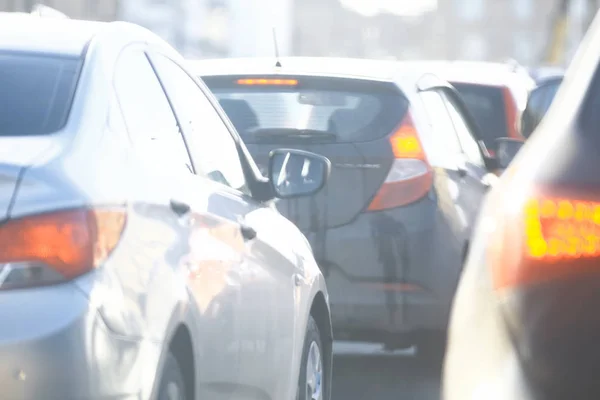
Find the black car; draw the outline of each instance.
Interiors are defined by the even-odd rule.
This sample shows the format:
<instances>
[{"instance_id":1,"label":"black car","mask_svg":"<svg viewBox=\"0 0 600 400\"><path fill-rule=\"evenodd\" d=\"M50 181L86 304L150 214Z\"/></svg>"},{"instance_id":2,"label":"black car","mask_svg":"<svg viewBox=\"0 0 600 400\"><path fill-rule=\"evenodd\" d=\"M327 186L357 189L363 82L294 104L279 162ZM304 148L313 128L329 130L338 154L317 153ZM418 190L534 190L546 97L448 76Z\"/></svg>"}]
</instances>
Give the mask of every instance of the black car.
<instances>
[{"instance_id":1,"label":"black car","mask_svg":"<svg viewBox=\"0 0 600 400\"><path fill-rule=\"evenodd\" d=\"M277 206L281 212L297 224L310 241L316 258L327 279L335 338L381 342L393 348L420 344L419 355L436 355L443 346L450 306L468 247L472 225L493 176L494 160L490 159L474 122L457 92L451 85L425 69L396 62L329 58L283 58L277 67L275 60L258 58L197 61L190 65L216 96L258 164L266 172L269 152L278 147L312 151L326 156L333 163L330 179L321 193L306 199L278 201Z\"/></svg>"}]
</instances>

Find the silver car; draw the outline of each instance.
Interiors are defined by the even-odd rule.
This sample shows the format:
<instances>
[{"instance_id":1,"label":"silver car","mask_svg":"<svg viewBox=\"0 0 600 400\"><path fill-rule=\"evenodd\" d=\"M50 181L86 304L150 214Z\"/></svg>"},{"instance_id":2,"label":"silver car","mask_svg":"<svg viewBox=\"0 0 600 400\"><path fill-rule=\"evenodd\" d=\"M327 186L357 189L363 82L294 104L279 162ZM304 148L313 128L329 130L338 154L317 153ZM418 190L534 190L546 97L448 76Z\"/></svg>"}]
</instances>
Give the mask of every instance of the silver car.
<instances>
[{"instance_id":1,"label":"silver car","mask_svg":"<svg viewBox=\"0 0 600 400\"><path fill-rule=\"evenodd\" d=\"M332 337L327 289L307 240L294 225L276 211L273 199L315 194L326 182L330 166L328 159L308 152L280 149L271 152L270 180L262 176L218 103L199 80L188 73L179 54L148 30L126 23L98 23L2 13L0 21L0 394L2 400L135 399L330 399ZM314 172L309 180L292 166L309 164Z\"/></svg>"}]
</instances>

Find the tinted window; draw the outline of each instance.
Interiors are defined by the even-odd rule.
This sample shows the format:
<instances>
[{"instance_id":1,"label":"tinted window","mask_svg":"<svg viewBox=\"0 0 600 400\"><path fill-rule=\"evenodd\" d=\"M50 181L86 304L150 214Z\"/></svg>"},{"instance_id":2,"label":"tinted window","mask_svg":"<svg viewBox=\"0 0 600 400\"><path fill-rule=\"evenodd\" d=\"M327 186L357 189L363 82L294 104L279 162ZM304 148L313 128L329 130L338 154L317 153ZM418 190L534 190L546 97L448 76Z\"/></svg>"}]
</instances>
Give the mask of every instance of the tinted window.
<instances>
[{"instance_id":1,"label":"tinted window","mask_svg":"<svg viewBox=\"0 0 600 400\"><path fill-rule=\"evenodd\" d=\"M191 171L191 162L176 120L165 94L147 58L143 52L135 50L127 50L119 58L114 78L115 88L127 128L135 147L160 161L169 160L166 165Z\"/></svg>"},{"instance_id":2,"label":"tinted window","mask_svg":"<svg viewBox=\"0 0 600 400\"><path fill-rule=\"evenodd\" d=\"M453 83L453 85L460 93L469 111L473 116L477 124L480 128L480 132L485 145L490 149L495 149L495 139L509 136L506 118L506 112L503 92L503 88L461 83Z\"/></svg>"},{"instance_id":3,"label":"tinted window","mask_svg":"<svg viewBox=\"0 0 600 400\"><path fill-rule=\"evenodd\" d=\"M522 115L521 124L521 134L527 138L533 133L546 111L545 104L547 103L548 93L550 89L549 86L540 86L531 92L525 109Z\"/></svg>"},{"instance_id":4,"label":"tinted window","mask_svg":"<svg viewBox=\"0 0 600 400\"><path fill-rule=\"evenodd\" d=\"M74 92L78 77L79 59L21 53L6 53L0 52L0 136L44 135L60 130L65 124L69 113Z\"/></svg>"},{"instance_id":5,"label":"tinted window","mask_svg":"<svg viewBox=\"0 0 600 400\"><path fill-rule=\"evenodd\" d=\"M461 147L469 161L474 164L483 167L485 164L478 145L473 133L466 122L460 109L456 103L452 99L452 98L444 93L442 95L446 102L447 108L451 118L460 143Z\"/></svg>"},{"instance_id":6,"label":"tinted window","mask_svg":"<svg viewBox=\"0 0 600 400\"><path fill-rule=\"evenodd\" d=\"M548 88L546 93L545 94L545 100L543 110L544 108L544 114L547 112L560 86L560 82L556 82L558 83L553 83L548 85Z\"/></svg>"},{"instance_id":7,"label":"tinted window","mask_svg":"<svg viewBox=\"0 0 600 400\"><path fill-rule=\"evenodd\" d=\"M462 149L458 138L454 129L453 122L448 112L443 99L438 91L427 91L421 93L421 97L424 103L433 130L435 143L442 152L442 154L451 156L459 154L462 154Z\"/></svg>"},{"instance_id":8,"label":"tinted window","mask_svg":"<svg viewBox=\"0 0 600 400\"><path fill-rule=\"evenodd\" d=\"M275 77L271 79L297 79L298 85L251 85L237 84L237 77L205 77L204 80L219 100L223 108L246 143L281 143L292 141L361 142L380 138L391 133L401 120L407 108L407 103L394 84L336 78L306 77Z\"/></svg>"},{"instance_id":9,"label":"tinted window","mask_svg":"<svg viewBox=\"0 0 600 400\"><path fill-rule=\"evenodd\" d=\"M246 190L245 179L236 145L227 127L204 93L190 76L176 64L167 58L158 55L152 57L153 62L169 96L178 119L188 143L197 173L200 173L215 181L219 182L238 190Z\"/></svg>"}]
</instances>

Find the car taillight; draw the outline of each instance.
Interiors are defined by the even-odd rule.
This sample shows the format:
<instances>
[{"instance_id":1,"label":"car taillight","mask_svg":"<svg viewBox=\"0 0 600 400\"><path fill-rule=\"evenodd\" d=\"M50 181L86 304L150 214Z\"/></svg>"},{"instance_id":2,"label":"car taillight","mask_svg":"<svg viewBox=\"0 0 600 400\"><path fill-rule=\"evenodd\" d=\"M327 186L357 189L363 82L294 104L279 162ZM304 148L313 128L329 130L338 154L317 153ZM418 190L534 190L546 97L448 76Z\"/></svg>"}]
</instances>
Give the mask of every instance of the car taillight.
<instances>
[{"instance_id":1,"label":"car taillight","mask_svg":"<svg viewBox=\"0 0 600 400\"><path fill-rule=\"evenodd\" d=\"M394 155L394 160L385 181L368 207L368 211L378 211L397 207L409 204L422 198L429 192L433 181L433 174L423 149L416 129L409 112L407 113L400 126L389 139Z\"/></svg>"},{"instance_id":2,"label":"car taillight","mask_svg":"<svg viewBox=\"0 0 600 400\"><path fill-rule=\"evenodd\" d=\"M490 241L487 250L488 262L492 269L494 287L498 290L513 288L578 276L583 273L597 271L597 262L600 255L600 202L580 200L576 197L553 194L555 190L538 190L523 198L508 193L494 194L495 201L488 214L483 217L482 225L489 235Z\"/></svg>"},{"instance_id":3,"label":"car taillight","mask_svg":"<svg viewBox=\"0 0 600 400\"><path fill-rule=\"evenodd\" d=\"M79 209L58 211L10 220L0 225L0 290L48 285L72 279L90 271L101 264L118 244L126 222L126 213L123 209L100 208L96 209Z\"/></svg>"}]
</instances>

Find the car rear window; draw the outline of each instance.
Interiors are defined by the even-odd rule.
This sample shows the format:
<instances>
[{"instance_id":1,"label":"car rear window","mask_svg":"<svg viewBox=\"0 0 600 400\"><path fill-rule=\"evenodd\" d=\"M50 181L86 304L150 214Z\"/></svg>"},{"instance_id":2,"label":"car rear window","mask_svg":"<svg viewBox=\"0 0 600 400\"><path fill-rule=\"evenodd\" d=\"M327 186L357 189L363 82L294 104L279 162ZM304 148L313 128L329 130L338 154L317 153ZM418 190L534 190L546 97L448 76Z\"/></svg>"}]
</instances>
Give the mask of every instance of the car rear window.
<instances>
[{"instance_id":1,"label":"car rear window","mask_svg":"<svg viewBox=\"0 0 600 400\"><path fill-rule=\"evenodd\" d=\"M408 101L393 83L355 79L320 77L287 77L280 76L256 78L257 84L239 84L239 80L254 82L252 77L229 76L202 77L215 96L246 143L280 143L292 141L327 142L361 142L375 140L390 134L400 122L407 109ZM268 82L293 82L293 84L272 84Z\"/></svg>"},{"instance_id":2,"label":"car rear window","mask_svg":"<svg viewBox=\"0 0 600 400\"><path fill-rule=\"evenodd\" d=\"M50 55L43 55L27 53L0 52L0 136L17 136L40 135L48 134L60 130L65 124L69 112L78 75L79 65L79 59Z\"/></svg>"},{"instance_id":3,"label":"car rear window","mask_svg":"<svg viewBox=\"0 0 600 400\"><path fill-rule=\"evenodd\" d=\"M479 126L481 136L487 148L495 149L495 139L509 136L506 118L506 112L503 91L501 87L495 87L462 83L452 83L461 95L468 109Z\"/></svg>"}]
</instances>

